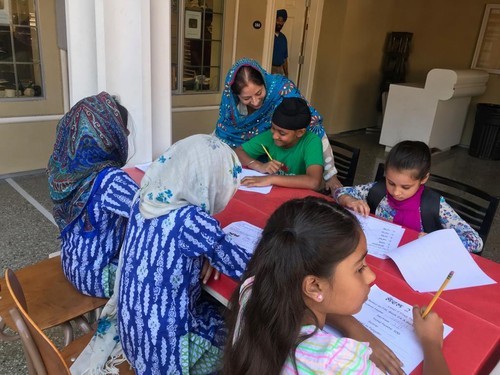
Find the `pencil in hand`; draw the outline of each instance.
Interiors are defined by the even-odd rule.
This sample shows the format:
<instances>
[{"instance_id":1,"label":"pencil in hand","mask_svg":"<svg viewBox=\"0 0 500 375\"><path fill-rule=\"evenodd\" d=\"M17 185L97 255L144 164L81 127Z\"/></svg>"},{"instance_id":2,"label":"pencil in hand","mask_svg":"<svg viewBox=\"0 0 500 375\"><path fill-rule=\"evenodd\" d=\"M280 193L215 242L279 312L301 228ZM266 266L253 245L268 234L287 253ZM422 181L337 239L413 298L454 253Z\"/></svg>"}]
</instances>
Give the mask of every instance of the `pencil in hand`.
<instances>
[{"instance_id":1,"label":"pencil in hand","mask_svg":"<svg viewBox=\"0 0 500 375\"><path fill-rule=\"evenodd\" d=\"M271 162L273 159L267 149L262 143L261 145L262 147L268 157Z\"/></svg>"},{"instance_id":2,"label":"pencil in hand","mask_svg":"<svg viewBox=\"0 0 500 375\"><path fill-rule=\"evenodd\" d=\"M454 274L454 271L450 271L450 272L439 289L434 296L422 315L422 318L425 318L431 310L433 306L451 279Z\"/></svg>"}]
</instances>

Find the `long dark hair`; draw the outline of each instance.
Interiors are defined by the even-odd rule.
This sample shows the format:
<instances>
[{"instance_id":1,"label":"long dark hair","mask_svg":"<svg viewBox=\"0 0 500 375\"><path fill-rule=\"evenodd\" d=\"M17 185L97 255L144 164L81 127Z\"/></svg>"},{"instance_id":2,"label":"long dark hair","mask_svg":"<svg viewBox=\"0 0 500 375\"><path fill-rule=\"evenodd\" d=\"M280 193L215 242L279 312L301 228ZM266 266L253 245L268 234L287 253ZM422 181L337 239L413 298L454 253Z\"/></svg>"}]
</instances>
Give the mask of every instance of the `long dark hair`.
<instances>
[{"instance_id":1,"label":"long dark hair","mask_svg":"<svg viewBox=\"0 0 500 375\"><path fill-rule=\"evenodd\" d=\"M249 82L259 86L265 86L264 78L260 72L254 68L250 66L242 66L238 71L235 76L234 80L231 86L231 89L234 94L240 95L242 89L247 86Z\"/></svg>"},{"instance_id":2,"label":"long dark hair","mask_svg":"<svg viewBox=\"0 0 500 375\"><path fill-rule=\"evenodd\" d=\"M399 172L407 170L416 170L417 172L414 178L420 180L424 178L430 172L431 162L431 152L428 146L424 142L407 140L398 143L391 149L387 157L385 165L385 170L392 168Z\"/></svg>"},{"instance_id":3,"label":"long dark hair","mask_svg":"<svg viewBox=\"0 0 500 375\"><path fill-rule=\"evenodd\" d=\"M294 361L294 353L297 346L305 337L299 337L301 327L307 313L316 322L316 317L307 307L303 299L302 286L303 280L308 274L323 278L331 278L335 266L354 251L360 239L361 228L357 220L351 213L335 203L315 197L287 201L273 213L269 219L243 279L254 276L254 281L250 298L246 304L240 322L239 333L233 343L238 312L239 291L234 294L231 303L228 341L225 349L223 374L255 375L268 374L279 374L288 356Z\"/></svg>"}]
</instances>

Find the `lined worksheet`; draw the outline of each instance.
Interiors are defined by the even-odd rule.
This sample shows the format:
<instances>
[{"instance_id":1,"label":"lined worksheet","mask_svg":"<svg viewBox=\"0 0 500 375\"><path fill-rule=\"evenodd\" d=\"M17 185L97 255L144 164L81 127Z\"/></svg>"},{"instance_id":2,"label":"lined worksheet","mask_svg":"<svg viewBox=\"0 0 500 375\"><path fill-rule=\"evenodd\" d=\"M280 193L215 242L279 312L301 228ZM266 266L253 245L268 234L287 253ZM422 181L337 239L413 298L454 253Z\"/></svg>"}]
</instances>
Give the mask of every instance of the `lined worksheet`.
<instances>
[{"instance_id":1,"label":"lined worksheet","mask_svg":"<svg viewBox=\"0 0 500 375\"><path fill-rule=\"evenodd\" d=\"M404 228L399 225L395 224L370 216L365 217L355 212L353 212L358 219L366 237L368 254L383 259L388 258L388 253L397 248L404 233Z\"/></svg>"},{"instance_id":2,"label":"lined worksheet","mask_svg":"<svg viewBox=\"0 0 500 375\"><path fill-rule=\"evenodd\" d=\"M354 316L369 330L390 348L404 364L403 369L407 374L411 373L423 360L423 350L414 332L413 323L412 306L400 300L379 288L377 285L373 285L367 301L360 312ZM444 339L453 330L450 326L444 324Z\"/></svg>"},{"instance_id":3,"label":"lined worksheet","mask_svg":"<svg viewBox=\"0 0 500 375\"><path fill-rule=\"evenodd\" d=\"M406 374L411 373L423 360L423 350L415 334L413 327L413 323L412 306L402 301L381 289L376 284L371 287L368 299L364 304L361 311L354 315L363 325L392 350L403 363L403 369ZM324 330L338 337L342 337L342 334L334 328L326 326ZM444 329L443 338L447 337L452 330L450 326L444 324Z\"/></svg>"},{"instance_id":4,"label":"lined worksheet","mask_svg":"<svg viewBox=\"0 0 500 375\"><path fill-rule=\"evenodd\" d=\"M230 224L223 229L224 232L230 236L234 243L248 251L253 253L261 237L262 229L256 226L245 221L238 221Z\"/></svg>"}]
</instances>

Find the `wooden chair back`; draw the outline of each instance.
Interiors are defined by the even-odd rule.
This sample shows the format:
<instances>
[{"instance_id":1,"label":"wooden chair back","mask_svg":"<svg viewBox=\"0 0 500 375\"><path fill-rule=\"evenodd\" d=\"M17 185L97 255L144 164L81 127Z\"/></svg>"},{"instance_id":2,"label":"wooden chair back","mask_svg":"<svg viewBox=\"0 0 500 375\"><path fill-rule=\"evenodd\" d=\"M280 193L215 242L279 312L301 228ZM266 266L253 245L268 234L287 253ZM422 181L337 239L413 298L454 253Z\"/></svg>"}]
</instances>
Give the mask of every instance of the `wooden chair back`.
<instances>
[{"instance_id":1,"label":"wooden chair back","mask_svg":"<svg viewBox=\"0 0 500 375\"><path fill-rule=\"evenodd\" d=\"M333 151L334 159L335 166L338 172L337 176L340 182L345 186L352 186L353 184L359 158L360 153L360 149L332 139L333 138L329 137L329 141Z\"/></svg>"},{"instance_id":2,"label":"wooden chair back","mask_svg":"<svg viewBox=\"0 0 500 375\"><path fill-rule=\"evenodd\" d=\"M17 310L11 310L11 314L21 335L25 349L29 351L32 362L38 374L71 374L61 354L51 341L30 317L28 313L26 301L22 287L14 272L7 268L5 272L5 278L8 289L15 303Z\"/></svg>"}]
</instances>

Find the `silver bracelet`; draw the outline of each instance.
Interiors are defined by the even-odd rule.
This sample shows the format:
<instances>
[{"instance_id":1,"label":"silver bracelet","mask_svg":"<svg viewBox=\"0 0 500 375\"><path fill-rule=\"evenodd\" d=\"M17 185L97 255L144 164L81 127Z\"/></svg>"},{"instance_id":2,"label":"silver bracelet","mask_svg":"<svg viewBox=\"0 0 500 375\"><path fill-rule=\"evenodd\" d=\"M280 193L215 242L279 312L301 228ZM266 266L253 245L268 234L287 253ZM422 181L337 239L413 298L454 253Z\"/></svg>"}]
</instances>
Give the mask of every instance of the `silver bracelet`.
<instances>
[{"instance_id":1,"label":"silver bracelet","mask_svg":"<svg viewBox=\"0 0 500 375\"><path fill-rule=\"evenodd\" d=\"M251 164L255 162L256 160L255 159L251 161L247 164L247 167Z\"/></svg>"}]
</instances>

